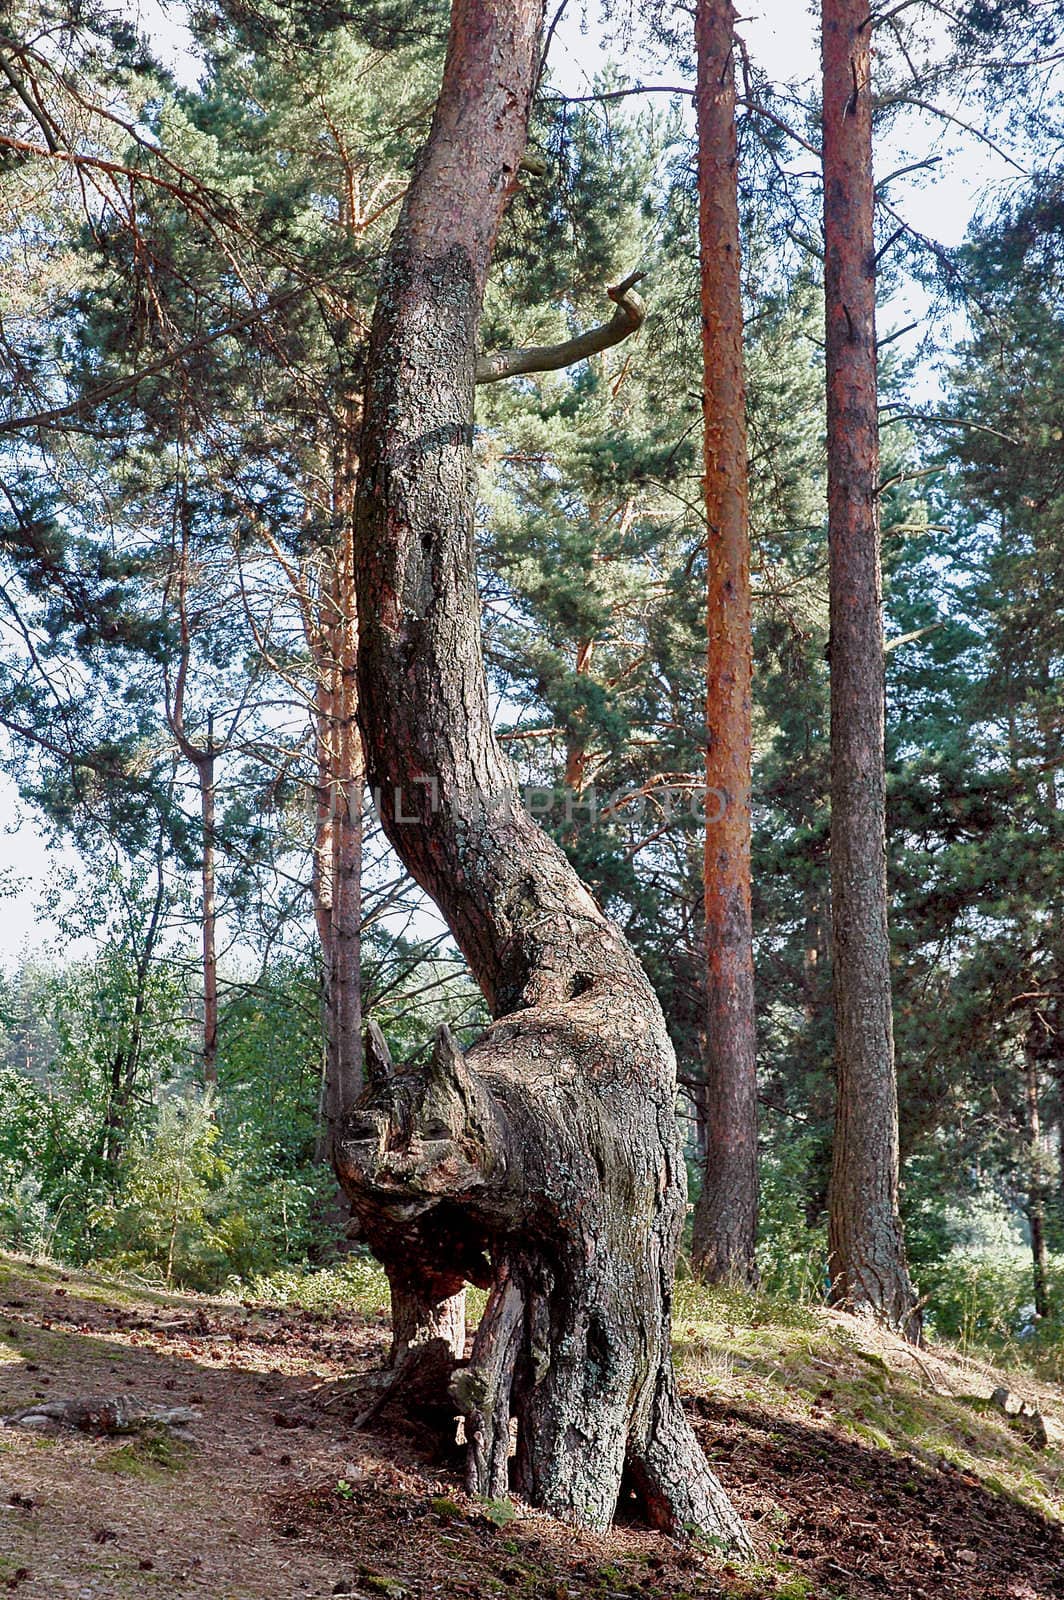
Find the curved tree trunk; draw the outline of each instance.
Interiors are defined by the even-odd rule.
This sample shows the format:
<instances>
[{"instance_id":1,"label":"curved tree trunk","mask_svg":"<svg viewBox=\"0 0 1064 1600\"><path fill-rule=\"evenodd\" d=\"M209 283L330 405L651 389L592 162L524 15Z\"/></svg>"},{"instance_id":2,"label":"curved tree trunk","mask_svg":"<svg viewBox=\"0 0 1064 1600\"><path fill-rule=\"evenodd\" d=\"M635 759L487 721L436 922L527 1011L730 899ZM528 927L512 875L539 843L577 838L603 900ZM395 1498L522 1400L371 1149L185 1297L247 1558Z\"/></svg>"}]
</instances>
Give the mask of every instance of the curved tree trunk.
<instances>
[{"instance_id":1,"label":"curved tree trunk","mask_svg":"<svg viewBox=\"0 0 1064 1600\"><path fill-rule=\"evenodd\" d=\"M387 1060L369 1061L375 1080L337 1142L337 1166L371 1242L386 1264L443 1298L463 1278L492 1286L489 1306L454 1391L468 1422L470 1488L486 1494L506 1487L512 1415L518 1420L512 1483L535 1504L599 1529L612 1520L626 1466L652 1520L669 1530L700 1529L747 1551L747 1536L708 1468L678 1401L669 1343L673 1266L685 1205L684 1169L675 1119L675 1064L657 999L632 953L554 846L520 807L513 773L491 733L474 575L472 430L476 330L493 241L520 164L536 67L543 0L454 0L446 67L434 121L384 263L369 355L356 538L360 641L360 710L369 776L389 838L409 869L442 909L497 1020L464 1058L444 1029L428 1067L389 1078Z\"/></svg>"},{"instance_id":2,"label":"curved tree trunk","mask_svg":"<svg viewBox=\"0 0 1064 1600\"><path fill-rule=\"evenodd\" d=\"M884 665L878 508L878 442L869 9L865 0L822 0L823 118L829 557L831 741L831 878L837 1102L829 1212L829 1259L832 1302L871 1314L912 1338L919 1338L920 1320L907 1268L898 1205L899 1145L887 915L884 741Z\"/></svg>"},{"instance_id":3,"label":"curved tree trunk","mask_svg":"<svg viewBox=\"0 0 1064 1600\"><path fill-rule=\"evenodd\" d=\"M709 1281L757 1282L755 1253L758 1209L756 1023L755 1015L751 891L752 642L746 436L734 80L734 9L730 0L699 0L696 12L698 166L705 443L704 488L707 529L707 796L704 875L707 1008L704 1177L694 1217L692 1256L696 1270Z\"/></svg>"}]
</instances>

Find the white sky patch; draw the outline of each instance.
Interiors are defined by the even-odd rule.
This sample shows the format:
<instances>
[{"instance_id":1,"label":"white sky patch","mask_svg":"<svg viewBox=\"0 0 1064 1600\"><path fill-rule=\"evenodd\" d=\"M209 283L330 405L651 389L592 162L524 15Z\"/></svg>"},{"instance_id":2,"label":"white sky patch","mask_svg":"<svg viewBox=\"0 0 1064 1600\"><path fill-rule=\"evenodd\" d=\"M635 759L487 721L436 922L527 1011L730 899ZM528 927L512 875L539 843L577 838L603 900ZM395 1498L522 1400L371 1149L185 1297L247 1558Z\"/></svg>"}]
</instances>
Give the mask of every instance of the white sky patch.
<instances>
[{"instance_id":1,"label":"white sky patch","mask_svg":"<svg viewBox=\"0 0 1064 1600\"><path fill-rule=\"evenodd\" d=\"M128 0L126 5L119 8L142 36L147 38L157 59L172 72L179 83L191 89L198 81L202 64L195 50L192 36L187 25L186 6L170 0Z\"/></svg>"}]
</instances>

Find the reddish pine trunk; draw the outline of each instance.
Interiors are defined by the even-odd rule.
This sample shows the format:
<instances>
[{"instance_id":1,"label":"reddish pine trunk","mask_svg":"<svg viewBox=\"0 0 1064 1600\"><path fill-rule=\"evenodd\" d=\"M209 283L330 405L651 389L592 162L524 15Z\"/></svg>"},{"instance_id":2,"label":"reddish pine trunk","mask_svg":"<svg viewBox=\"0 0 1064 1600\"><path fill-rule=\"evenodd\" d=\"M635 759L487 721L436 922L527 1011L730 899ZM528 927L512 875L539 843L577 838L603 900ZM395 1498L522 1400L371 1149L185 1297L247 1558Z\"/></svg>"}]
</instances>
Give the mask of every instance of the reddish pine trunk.
<instances>
[{"instance_id":1,"label":"reddish pine trunk","mask_svg":"<svg viewBox=\"0 0 1064 1600\"><path fill-rule=\"evenodd\" d=\"M919 1318L906 1264L898 1204L898 1112L894 1059L885 865L884 670L878 506L878 455L869 12L867 0L822 0L823 119L831 695L831 876L837 1100L830 1202L829 1259L833 1303L868 1312L914 1339L919 1336Z\"/></svg>"},{"instance_id":2,"label":"reddish pine trunk","mask_svg":"<svg viewBox=\"0 0 1064 1600\"><path fill-rule=\"evenodd\" d=\"M339 529L335 553L322 580L316 609L305 590L300 594L305 633L315 667L316 818L312 868L312 896L323 965L326 1060L323 1102L329 1140L362 1088L361 993L360 968L362 817L364 762L357 723L358 701L357 674L358 633L352 538L356 450L354 406L345 406L345 429L334 470L333 513Z\"/></svg>"},{"instance_id":3,"label":"reddish pine trunk","mask_svg":"<svg viewBox=\"0 0 1064 1600\"><path fill-rule=\"evenodd\" d=\"M610 1524L626 1470L651 1520L674 1533L698 1528L747 1553L749 1540L704 1459L680 1404L671 1362L670 1315L674 1261L685 1208L684 1172L675 1119L675 1063L656 996L618 929L605 918L560 852L521 809L514 773L491 732L474 569L473 405L477 326L494 239L521 162L538 56L543 0L454 0L444 78L432 126L384 262L369 354L356 544L362 721L369 779L380 794L384 826L403 861L443 910L496 1019L465 1055L443 1029L431 1062L394 1076L376 1047L374 1079L339 1140L338 1167L372 1245L412 1289L423 1285L428 1313L467 1277L491 1289L488 1306L452 1393L466 1420L469 1489L496 1496L512 1485L536 1505L597 1528ZM510 1462L511 1420L516 1419L517 1453Z\"/></svg>"},{"instance_id":4,"label":"reddish pine trunk","mask_svg":"<svg viewBox=\"0 0 1064 1600\"><path fill-rule=\"evenodd\" d=\"M330 786L332 810L332 894L329 951L330 1058L326 1089L326 1111L331 1139L362 1088L361 940L362 805L364 786L364 760L357 722L358 704L357 666L358 627L353 560L354 483L357 457L355 437L356 407L345 405L345 428L336 475L334 508L341 534L335 577L335 612L332 633L333 679L331 746L336 756Z\"/></svg>"},{"instance_id":5,"label":"reddish pine trunk","mask_svg":"<svg viewBox=\"0 0 1064 1600\"><path fill-rule=\"evenodd\" d=\"M311 888L315 924L322 956L322 1019L325 1036L325 1059L316 1156L321 1160L327 1156L325 1108L333 1054L333 1013L331 999L332 966L333 845L332 752L333 709L335 672L321 644L326 633L323 613L327 602L322 600L316 624L307 627L307 640L315 665L314 729L316 765L316 805Z\"/></svg>"},{"instance_id":6,"label":"reddish pine trunk","mask_svg":"<svg viewBox=\"0 0 1064 1600\"><path fill-rule=\"evenodd\" d=\"M570 730L566 746L566 756L563 779L566 789L578 796L582 794L586 783L587 761L585 717L582 711L577 716L577 720ZM595 644L594 638L579 641L576 652L575 673L582 677L589 675Z\"/></svg>"},{"instance_id":7,"label":"reddish pine trunk","mask_svg":"<svg viewBox=\"0 0 1064 1600\"><path fill-rule=\"evenodd\" d=\"M703 349L704 487L707 527L707 816L704 868L707 1010L705 1122L706 1144L703 1186L694 1217L693 1258L696 1270L709 1281L754 1282L758 1196L756 1050L750 871L751 715L752 648L746 442L734 75L734 9L730 0L699 0L696 12L698 162Z\"/></svg>"}]
</instances>

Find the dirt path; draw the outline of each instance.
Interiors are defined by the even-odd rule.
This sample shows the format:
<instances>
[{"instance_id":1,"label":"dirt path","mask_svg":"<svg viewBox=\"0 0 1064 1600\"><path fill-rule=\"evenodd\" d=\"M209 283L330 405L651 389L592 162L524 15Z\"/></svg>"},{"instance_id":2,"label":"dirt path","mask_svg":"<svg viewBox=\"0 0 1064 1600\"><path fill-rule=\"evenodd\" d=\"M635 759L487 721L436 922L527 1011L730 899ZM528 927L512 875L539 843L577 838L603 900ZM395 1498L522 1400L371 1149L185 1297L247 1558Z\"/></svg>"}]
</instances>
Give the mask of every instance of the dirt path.
<instances>
[{"instance_id":1,"label":"dirt path","mask_svg":"<svg viewBox=\"0 0 1064 1600\"><path fill-rule=\"evenodd\" d=\"M750 1519L763 1558L757 1569L722 1568L709 1553L681 1549L632 1525L595 1540L508 1505L473 1505L457 1490L457 1456L434 1456L430 1435L401 1420L370 1435L352 1434L346 1380L380 1362L386 1336L380 1323L143 1292L0 1261L0 1415L38 1399L129 1393L149 1404L196 1407L201 1415L176 1442L164 1432L135 1440L66 1435L43 1439L13 1428L0 1431L0 1592L91 1600L160 1596L206 1600L277 1600L344 1593L374 1600L454 1600L513 1594L533 1600L712 1600L723 1595L786 1600L1060 1600L1064 1595L1064 1531L969 1477L847 1439L836 1428L702 1395L692 1401L696 1425L723 1479Z\"/></svg>"},{"instance_id":2,"label":"dirt path","mask_svg":"<svg viewBox=\"0 0 1064 1600\"><path fill-rule=\"evenodd\" d=\"M254 1597L330 1593L335 1580L319 1552L277 1535L271 1513L272 1497L325 1479L340 1480L354 1465L341 1411L321 1409L321 1387L373 1359L381 1344L378 1331L324 1326L313 1319L161 1297L157 1303L116 1292L127 1304L92 1298L43 1274L10 1274L0 1286L0 1414L40 1397L130 1394L152 1404L195 1407L201 1414L183 1443L81 1437L35 1438L12 1428L0 1432L0 1582L11 1586L22 1567L31 1573L16 1585L21 1592L80 1597L143 1595Z\"/></svg>"}]
</instances>

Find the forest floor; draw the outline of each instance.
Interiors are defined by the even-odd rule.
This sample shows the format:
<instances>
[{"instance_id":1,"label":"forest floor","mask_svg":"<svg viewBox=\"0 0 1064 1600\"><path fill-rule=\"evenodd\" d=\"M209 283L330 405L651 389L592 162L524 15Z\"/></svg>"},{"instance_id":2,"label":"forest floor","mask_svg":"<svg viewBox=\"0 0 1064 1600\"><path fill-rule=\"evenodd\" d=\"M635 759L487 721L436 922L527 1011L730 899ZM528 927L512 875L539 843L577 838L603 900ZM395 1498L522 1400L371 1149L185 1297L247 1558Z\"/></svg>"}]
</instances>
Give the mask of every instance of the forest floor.
<instances>
[{"instance_id":1,"label":"forest floor","mask_svg":"<svg viewBox=\"0 0 1064 1600\"><path fill-rule=\"evenodd\" d=\"M0 1429L0 1592L91 1600L162 1596L203 1600L288 1600L346 1594L368 1600L483 1600L508 1594L535 1600L768 1600L1060 1600L1064 1587L1064 1448L1035 1448L1029 1423L1007 1420L988 1400L1000 1384L1064 1423L1064 1390L935 1348L918 1352L847 1317L702 1294L679 1285L676 1345L682 1386L708 1457L749 1521L758 1562L740 1567L622 1521L607 1538L584 1536L511 1502L479 1503L461 1493L457 1453L441 1453L424 1427L388 1414L360 1435L350 1426L366 1376L382 1359L387 1337L378 1297L341 1313L154 1291L0 1255L0 1416L41 1399L130 1394L153 1406L193 1406L200 1416L180 1433L161 1429L124 1439Z\"/></svg>"}]
</instances>

